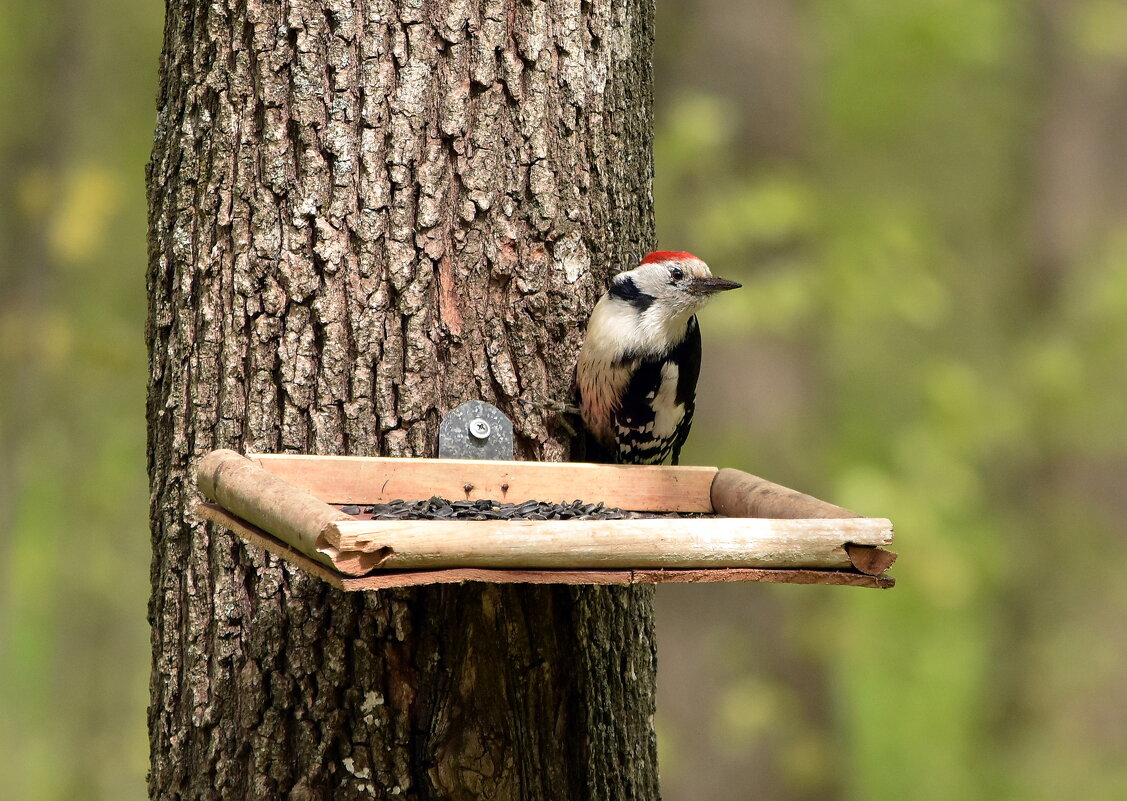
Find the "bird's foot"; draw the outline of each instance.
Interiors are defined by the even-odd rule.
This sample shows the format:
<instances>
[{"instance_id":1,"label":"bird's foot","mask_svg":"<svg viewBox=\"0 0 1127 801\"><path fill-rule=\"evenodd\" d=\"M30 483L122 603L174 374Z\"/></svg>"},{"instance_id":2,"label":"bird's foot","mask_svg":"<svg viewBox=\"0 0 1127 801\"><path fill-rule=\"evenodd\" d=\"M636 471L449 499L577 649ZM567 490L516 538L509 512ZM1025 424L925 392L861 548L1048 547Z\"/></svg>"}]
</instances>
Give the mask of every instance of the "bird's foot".
<instances>
[{"instance_id":1,"label":"bird's foot","mask_svg":"<svg viewBox=\"0 0 1127 801\"><path fill-rule=\"evenodd\" d=\"M569 415L578 417L581 413L580 409L576 406L567 402L546 397L533 390L528 396L517 397L516 401L539 410L550 412L557 416L560 424L572 438L578 435L576 430L568 419Z\"/></svg>"}]
</instances>

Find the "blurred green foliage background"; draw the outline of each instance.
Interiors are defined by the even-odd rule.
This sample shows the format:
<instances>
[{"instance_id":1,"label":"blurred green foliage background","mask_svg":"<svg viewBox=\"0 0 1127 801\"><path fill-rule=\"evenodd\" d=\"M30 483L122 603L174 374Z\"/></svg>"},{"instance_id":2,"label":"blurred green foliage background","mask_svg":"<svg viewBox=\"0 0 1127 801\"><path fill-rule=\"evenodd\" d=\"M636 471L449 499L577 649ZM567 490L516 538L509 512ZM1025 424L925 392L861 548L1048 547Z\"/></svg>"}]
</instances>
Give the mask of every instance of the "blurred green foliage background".
<instances>
[{"instance_id":1,"label":"blurred green foliage background","mask_svg":"<svg viewBox=\"0 0 1127 801\"><path fill-rule=\"evenodd\" d=\"M698 419L685 462L737 466L896 523L901 558L893 591L757 586L661 587L659 737L666 799L1127 799L1127 525L1127 5L1119 0L685 0L659 4L656 195L661 246L692 251L744 286L703 313L706 353ZM139 799L145 797L149 551L144 454L144 164L150 149L162 9L142 0L4 2L0 41L0 558L0 796L15 799Z\"/></svg>"},{"instance_id":2,"label":"blurred green foliage background","mask_svg":"<svg viewBox=\"0 0 1127 801\"><path fill-rule=\"evenodd\" d=\"M146 243L144 173L155 117L156 66L162 38L162 7L137 0L23 2L0 0L0 255L0 797L17 801L45 799L140 799L146 796L149 642L146 618L149 554L144 415L146 364L144 336Z\"/></svg>"}]
</instances>

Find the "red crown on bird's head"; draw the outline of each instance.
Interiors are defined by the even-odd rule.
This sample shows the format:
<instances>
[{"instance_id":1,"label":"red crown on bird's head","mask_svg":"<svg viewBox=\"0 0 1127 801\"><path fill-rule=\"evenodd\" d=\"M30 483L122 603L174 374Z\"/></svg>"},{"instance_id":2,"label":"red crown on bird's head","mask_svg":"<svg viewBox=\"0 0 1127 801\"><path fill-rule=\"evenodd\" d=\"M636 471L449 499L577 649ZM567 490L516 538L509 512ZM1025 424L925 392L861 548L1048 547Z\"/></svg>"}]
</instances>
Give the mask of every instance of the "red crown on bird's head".
<instances>
[{"instance_id":1,"label":"red crown on bird's head","mask_svg":"<svg viewBox=\"0 0 1127 801\"><path fill-rule=\"evenodd\" d=\"M692 254L687 252L675 251L656 251L650 253L641 260L640 264L645 264L670 261L684 261L689 260L700 261L700 259Z\"/></svg>"}]
</instances>

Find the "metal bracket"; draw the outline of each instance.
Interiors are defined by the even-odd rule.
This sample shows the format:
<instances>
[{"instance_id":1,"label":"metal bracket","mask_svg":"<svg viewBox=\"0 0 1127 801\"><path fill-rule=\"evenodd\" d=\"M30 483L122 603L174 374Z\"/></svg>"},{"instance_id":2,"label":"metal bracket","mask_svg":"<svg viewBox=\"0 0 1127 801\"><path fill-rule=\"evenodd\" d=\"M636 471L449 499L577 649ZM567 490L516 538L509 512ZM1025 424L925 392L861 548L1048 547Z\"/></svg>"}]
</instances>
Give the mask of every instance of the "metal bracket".
<instances>
[{"instance_id":1,"label":"metal bracket","mask_svg":"<svg viewBox=\"0 0 1127 801\"><path fill-rule=\"evenodd\" d=\"M439 458L512 460L514 456L513 426L510 420L497 408L485 402L476 400L465 402L447 414L440 425L439 434Z\"/></svg>"}]
</instances>

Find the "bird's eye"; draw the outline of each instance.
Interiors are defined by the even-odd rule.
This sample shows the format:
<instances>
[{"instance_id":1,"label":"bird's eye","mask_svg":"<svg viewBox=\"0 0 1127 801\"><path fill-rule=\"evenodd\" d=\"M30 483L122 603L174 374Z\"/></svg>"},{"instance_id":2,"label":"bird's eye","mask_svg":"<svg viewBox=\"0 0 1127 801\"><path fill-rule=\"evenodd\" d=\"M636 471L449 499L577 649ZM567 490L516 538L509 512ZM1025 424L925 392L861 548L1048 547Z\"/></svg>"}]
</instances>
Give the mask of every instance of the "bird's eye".
<instances>
[{"instance_id":1,"label":"bird's eye","mask_svg":"<svg viewBox=\"0 0 1127 801\"><path fill-rule=\"evenodd\" d=\"M670 271L670 275L673 281L681 281L684 277L684 273L682 269L674 267Z\"/></svg>"}]
</instances>

